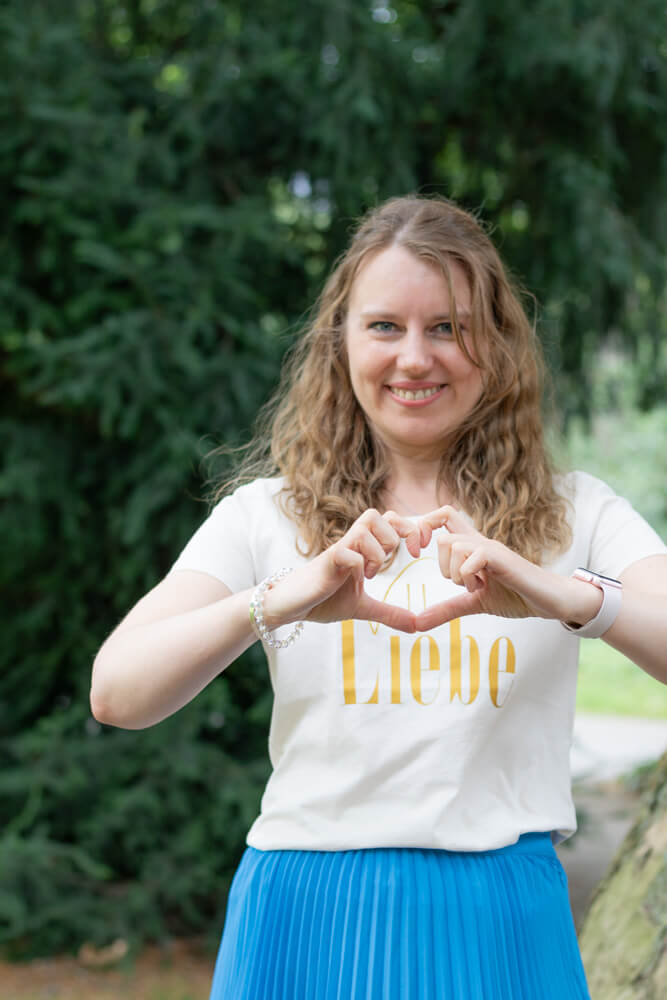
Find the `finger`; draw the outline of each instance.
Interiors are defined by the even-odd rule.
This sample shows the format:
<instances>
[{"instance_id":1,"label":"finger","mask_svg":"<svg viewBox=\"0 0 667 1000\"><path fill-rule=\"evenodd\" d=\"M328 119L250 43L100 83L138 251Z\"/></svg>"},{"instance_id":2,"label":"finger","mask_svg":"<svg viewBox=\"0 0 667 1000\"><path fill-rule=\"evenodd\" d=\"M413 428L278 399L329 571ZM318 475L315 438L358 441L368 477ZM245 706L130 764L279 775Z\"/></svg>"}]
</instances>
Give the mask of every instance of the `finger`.
<instances>
[{"instance_id":1,"label":"finger","mask_svg":"<svg viewBox=\"0 0 667 1000\"><path fill-rule=\"evenodd\" d=\"M480 592L471 593L466 592L432 606L415 616L416 631L428 631L457 618L472 614L480 613L481 609Z\"/></svg>"},{"instance_id":2,"label":"finger","mask_svg":"<svg viewBox=\"0 0 667 1000\"><path fill-rule=\"evenodd\" d=\"M451 580L456 584L460 586L465 586L461 571L462 566L469 558L471 554L471 545L470 541L455 540L450 542L450 558L449 567Z\"/></svg>"},{"instance_id":3,"label":"finger","mask_svg":"<svg viewBox=\"0 0 667 1000\"><path fill-rule=\"evenodd\" d=\"M387 554L384 548L372 532L364 527L357 535L350 540L350 547L354 550L362 554L364 558L364 573L367 578L373 577L386 561Z\"/></svg>"},{"instance_id":4,"label":"finger","mask_svg":"<svg viewBox=\"0 0 667 1000\"><path fill-rule=\"evenodd\" d=\"M488 554L482 549L477 549L468 555L462 562L459 568L459 573L462 583L471 592L478 590L487 585L488 577L488 573L486 569L488 562Z\"/></svg>"},{"instance_id":5,"label":"finger","mask_svg":"<svg viewBox=\"0 0 667 1000\"><path fill-rule=\"evenodd\" d=\"M387 554L394 550L401 538L405 539L407 549L414 558L418 558L421 550L419 525L414 523L390 510L386 512L382 515L382 520L386 521L393 529L397 537L396 544Z\"/></svg>"},{"instance_id":6,"label":"finger","mask_svg":"<svg viewBox=\"0 0 667 1000\"><path fill-rule=\"evenodd\" d=\"M402 524L403 519L393 512L387 512L394 516L388 519L386 515L381 515L377 509L369 508L357 520L354 527L362 528L374 535L385 550L387 554L395 549L400 541L399 530L391 523L394 519L398 527L405 533L405 528Z\"/></svg>"},{"instance_id":7,"label":"finger","mask_svg":"<svg viewBox=\"0 0 667 1000\"><path fill-rule=\"evenodd\" d=\"M450 578L451 553L452 537L446 534L438 536L437 541L438 561L441 574L446 578Z\"/></svg>"},{"instance_id":8,"label":"finger","mask_svg":"<svg viewBox=\"0 0 667 1000\"><path fill-rule=\"evenodd\" d=\"M424 516L423 521L429 525L432 530L445 526L450 531L454 533L459 532L468 535L472 533L479 534L465 516L456 508L451 505L446 505Z\"/></svg>"},{"instance_id":9,"label":"finger","mask_svg":"<svg viewBox=\"0 0 667 1000\"><path fill-rule=\"evenodd\" d=\"M472 593L486 588L488 584L488 575L485 569L470 573L465 570L465 562L461 568L461 574L463 583L468 591Z\"/></svg>"},{"instance_id":10,"label":"finger","mask_svg":"<svg viewBox=\"0 0 667 1000\"><path fill-rule=\"evenodd\" d=\"M363 590L364 580L364 558L362 554L353 550L346 546L339 543L333 548L333 564L336 571L342 574L350 573L354 578L357 591Z\"/></svg>"},{"instance_id":11,"label":"finger","mask_svg":"<svg viewBox=\"0 0 667 1000\"><path fill-rule=\"evenodd\" d=\"M356 619L381 623L391 628L413 634L416 630L416 617L413 612L372 598L364 594L355 614Z\"/></svg>"},{"instance_id":12,"label":"finger","mask_svg":"<svg viewBox=\"0 0 667 1000\"><path fill-rule=\"evenodd\" d=\"M420 545L421 549L425 548L429 545L433 533L433 529L429 522L423 519L421 519L418 523Z\"/></svg>"},{"instance_id":13,"label":"finger","mask_svg":"<svg viewBox=\"0 0 667 1000\"><path fill-rule=\"evenodd\" d=\"M351 530L353 535L355 528L365 529L370 532L382 546L386 556L391 555L397 548L402 538L411 537L411 546L414 550L414 539L416 535L415 526L409 521L393 511L389 511L382 515L374 508L370 508L359 517Z\"/></svg>"}]
</instances>

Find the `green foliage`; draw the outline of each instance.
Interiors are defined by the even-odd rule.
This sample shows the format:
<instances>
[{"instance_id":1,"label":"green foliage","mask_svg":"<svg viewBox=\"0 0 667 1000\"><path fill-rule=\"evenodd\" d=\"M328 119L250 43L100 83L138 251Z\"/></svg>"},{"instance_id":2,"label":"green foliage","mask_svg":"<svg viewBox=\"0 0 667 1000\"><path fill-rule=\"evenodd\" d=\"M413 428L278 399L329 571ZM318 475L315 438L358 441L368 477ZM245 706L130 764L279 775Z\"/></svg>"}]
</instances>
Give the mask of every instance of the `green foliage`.
<instances>
[{"instance_id":1,"label":"green foliage","mask_svg":"<svg viewBox=\"0 0 667 1000\"><path fill-rule=\"evenodd\" d=\"M173 934L209 931L212 914L219 918L235 857L258 810L259 798L270 772L265 757L251 757L261 734L252 732L258 709L246 712L232 700L226 675L191 705L159 726L143 731L110 730L99 725L79 702L51 712L6 745L0 779L4 826L0 847L0 940L12 955L23 957L35 951L56 952L86 941L101 946L118 937L134 942Z\"/></svg>"},{"instance_id":2,"label":"green foliage","mask_svg":"<svg viewBox=\"0 0 667 1000\"><path fill-rule=\"evenodd\" d=\"M667 406L661 405L645 413L637 406L642 394L642 369L632 365L630 357L611 341L597 357L592 377L592 403L594 414L588 422L580 418L571 420L566 436L560 442L561 454L569 467L583 469L601 478L632 503L663 538L667 540L667 461L663 444L667 437ZM667 688L611 647L595 640L584 640L582 644L577 695L577 709L583 711L667 719ZM663 344L662 354L667 356L667 350Z\"/></svg>"},{"instance_id":3,"label":"green foliage","mask_svg":"<svg viewBox=\"0 0 667 1000\"><path fill-rule=\"evenodd\" d=\"M0 810L0 939L18 955L106 942L121 934L133 941L211 926L268 773L265 744L271 697L266 669L257 650L237 663L176 717L146 732L128 733L97 726L87 710L90 668L96 650L116 622L165 572L204 514L199 460L216 442L239 443L276 380L280 359L360 211L382 198L411 190L440 191L483 213L513 269L544 303L542 328L550 355L564 371L564 409L579 409L590 391L586 362L609 327L618 327L646 373L643 405L655 401L660 381L657 359L663 319L667 60L664 5L655 0L536 4L402 0L389 5L312 0L296 8L285 0L216 3L209 0L5 0L0 6L0 191L2 214L0 476L5 624L0 665Z\"/></svg>"},{"instance_id":4,"label":"green foliage","mask_svg":"<svg viewBox=\"0 0 667 1000\"><path fill-rule=\"evenodd\" d=\"M607 482L621 495L627 498L663 538L667 540L667 456L664 445L667 435L667 405L663 402L646 413L639 408L643 387L643 369L634 367L630 356L611 342L597 357L591 379L593 414L591 419L576 418L571 421L561 445L563 454L571 467L583 469ZM660 355L667 360L667 346L663 343Z\"/></svg>"}]
</instances>

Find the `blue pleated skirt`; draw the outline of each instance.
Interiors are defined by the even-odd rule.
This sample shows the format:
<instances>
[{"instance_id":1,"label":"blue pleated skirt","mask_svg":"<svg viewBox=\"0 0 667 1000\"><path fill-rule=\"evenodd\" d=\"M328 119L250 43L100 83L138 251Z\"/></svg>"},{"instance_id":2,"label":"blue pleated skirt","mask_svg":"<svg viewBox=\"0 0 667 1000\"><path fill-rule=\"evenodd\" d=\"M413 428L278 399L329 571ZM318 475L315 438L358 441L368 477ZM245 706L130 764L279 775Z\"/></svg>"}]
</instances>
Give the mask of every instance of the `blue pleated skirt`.
<instances>
[{"instance_id":1,"label":"blue pleated skirt","mask_svg":"<svg viewBox=\"0 0 667 1000\"><path fill-rule=\"evenodd\" d=\"M568 896L567 877L547 833L526 833L513 845L477 853L426 848L372 848L339 851L259 850L247 845L232 881L209 1000L590 1000Z\"/></svg>"}]
</instances>

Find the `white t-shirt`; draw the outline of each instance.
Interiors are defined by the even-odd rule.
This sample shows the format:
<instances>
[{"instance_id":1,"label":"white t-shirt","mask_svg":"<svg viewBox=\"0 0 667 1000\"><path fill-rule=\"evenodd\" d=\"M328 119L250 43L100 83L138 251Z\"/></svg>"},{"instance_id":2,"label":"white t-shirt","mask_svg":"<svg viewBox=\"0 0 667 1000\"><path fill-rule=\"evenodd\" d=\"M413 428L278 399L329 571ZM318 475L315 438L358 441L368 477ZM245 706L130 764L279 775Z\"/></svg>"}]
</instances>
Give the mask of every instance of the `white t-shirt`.
<instances>
[{"instance_id":1,"label":"white t-shirt","mask_svg":"<svg viewBox=\"0 0 667 1000\"><path fill-rule=\"evenodd\" d=\"M297 643L284 649L266 649L274 699L269 736L269 755L273 770L262 797L260 813L247 834L247 844L258 849L337 850L392 846L478 851L513 844L523 832L549 831L557 844L577 830L569 763L575 705L579 641L555 620L508 619L482 614L459 618L428 633L408 635L364 620L327 624L307 623ZM296 551L297 526L281 512L275 499L282 479L259 479L220 501L183 550L170 572L185 569L207 572L235 592L249 588L284 565L295 567L306 560ZM659 536L625 499L618 497L601 479L576 471L558 482L574 503L573 544L547 568L567 576L579 565L615 578L636 559L667 552ZM370 595L417 611L462 590L439 573L435 537L416 561L402 545L391 567L365 584Z\"/></svg>"}]
</instances>

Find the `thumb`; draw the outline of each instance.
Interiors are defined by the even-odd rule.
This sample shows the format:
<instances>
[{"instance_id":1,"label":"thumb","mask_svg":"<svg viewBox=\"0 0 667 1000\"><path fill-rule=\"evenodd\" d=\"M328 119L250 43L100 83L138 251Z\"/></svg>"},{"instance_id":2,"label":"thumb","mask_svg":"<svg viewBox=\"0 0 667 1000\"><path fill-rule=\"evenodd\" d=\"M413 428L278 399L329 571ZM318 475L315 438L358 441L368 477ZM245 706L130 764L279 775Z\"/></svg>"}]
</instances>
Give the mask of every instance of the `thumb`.
<instances>
[{"instance_id":1,"label":"thumb","mask_svg":"<svg viewBox=\"0 0 667 1000\"><path fill-rule=\"evenodd\" d=\"M354 618L381 623L391 628L413 634L416 630L416 617L412 611L369 597L364 591Z\"/></svg>"},{"instance_id":2,"label":"thumb","mask_svg":"<svg viewBox=\"0 0 667 1000\"><path fill-rule=\"evenodd\" d=\"M480 590L473 592L465 592L432 606L415 616L416 631L428 631L457 618L481 612L481 601Z\"/></svg>"}]
</instances>

